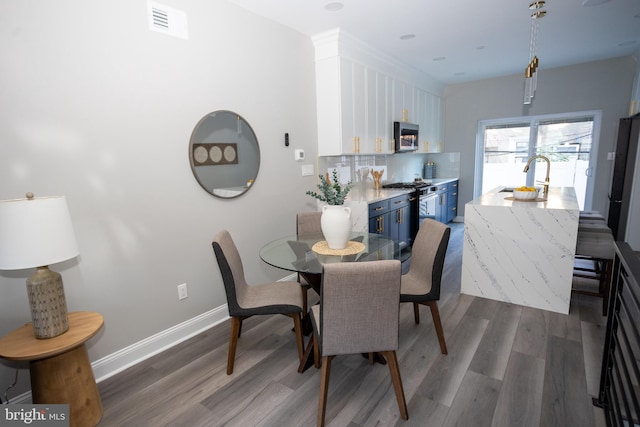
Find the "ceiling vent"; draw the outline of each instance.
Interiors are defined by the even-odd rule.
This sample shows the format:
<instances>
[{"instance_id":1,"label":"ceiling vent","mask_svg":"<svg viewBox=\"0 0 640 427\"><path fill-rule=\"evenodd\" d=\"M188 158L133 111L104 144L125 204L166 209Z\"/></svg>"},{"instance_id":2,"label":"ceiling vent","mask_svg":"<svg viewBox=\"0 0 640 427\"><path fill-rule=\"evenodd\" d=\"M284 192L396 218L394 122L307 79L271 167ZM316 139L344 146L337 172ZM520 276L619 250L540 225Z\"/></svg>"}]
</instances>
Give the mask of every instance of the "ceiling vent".
<instances>
[{"instance_id":1,"label":"ceiling vent","mask_svg":"<svg viewBox=\"0 0 640 427\"><path fill-rule=\"evenodd\" d=\"M163 5L153 2L148 2L149 8L148 12L149 16L149 28L154 31L188 40L187 20L186 13L182 11Z\"/></svg>"}]
</instances>

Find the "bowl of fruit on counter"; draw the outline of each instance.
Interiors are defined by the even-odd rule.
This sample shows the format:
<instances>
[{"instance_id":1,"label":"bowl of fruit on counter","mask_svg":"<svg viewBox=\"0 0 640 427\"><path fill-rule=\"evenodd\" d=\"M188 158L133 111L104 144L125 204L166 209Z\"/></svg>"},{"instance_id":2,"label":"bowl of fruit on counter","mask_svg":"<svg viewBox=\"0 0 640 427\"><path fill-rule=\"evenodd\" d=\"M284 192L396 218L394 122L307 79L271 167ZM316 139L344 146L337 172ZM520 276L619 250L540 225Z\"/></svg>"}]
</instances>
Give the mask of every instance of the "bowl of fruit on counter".
<instances>
[{"instance_id":1,"label":"bowl of fruit on counter","mask_svg":"<svg viewBox=\"0 0 640 427\"><path fill-rule=\"evenodd\" d=\"M538 196L538 189L534 187L522 186L520 187L514 188L513 193L513 197L518 200L535 200Z\"/></svg>"}]
</instances>

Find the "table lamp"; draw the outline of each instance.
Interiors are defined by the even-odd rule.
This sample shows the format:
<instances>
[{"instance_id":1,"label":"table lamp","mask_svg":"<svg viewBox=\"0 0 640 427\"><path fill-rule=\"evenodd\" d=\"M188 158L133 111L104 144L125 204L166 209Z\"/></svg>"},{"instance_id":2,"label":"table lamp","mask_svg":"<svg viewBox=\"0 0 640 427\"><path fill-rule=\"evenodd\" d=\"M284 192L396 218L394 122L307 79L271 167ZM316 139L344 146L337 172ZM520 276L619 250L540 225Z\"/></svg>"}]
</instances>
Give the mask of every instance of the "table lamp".
<instances>
[{"instance_id":1,"label":"table lamp","mask_svg":"<svg viewBox=\"0 0 640 427\"><path fill-rule=\"evenodd\" d=\"M33 193L27 193L26 199L0 201L0 270L14 270L36 268L36 272L27 279L27 289L35 338L41 339L52 338L68 331L67 309L62 279L60 274L49 269L48 265L64 261L76 257L79 253L66 200L63 196L34 198Z\"/></svg>"}]
</instances>

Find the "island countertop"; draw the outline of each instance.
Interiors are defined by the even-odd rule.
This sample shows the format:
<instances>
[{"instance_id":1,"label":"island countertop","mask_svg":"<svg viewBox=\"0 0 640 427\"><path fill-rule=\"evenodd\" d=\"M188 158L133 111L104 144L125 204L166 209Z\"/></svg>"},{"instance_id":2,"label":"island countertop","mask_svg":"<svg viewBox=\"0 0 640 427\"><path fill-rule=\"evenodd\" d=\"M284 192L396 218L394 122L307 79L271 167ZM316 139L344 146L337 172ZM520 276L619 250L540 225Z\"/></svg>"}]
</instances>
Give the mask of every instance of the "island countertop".
<instances>
[{"instance_id":1,"label":"island countertop","mask_svg":"<svg viewBox=\"0 0 640 427\"><path fill-rule=\"evenodd\" d=\"M579 206L575 192L574 187L549 187L549 194L545 197L540 189L537 201L529 201L511 200L513 197L512 188L503 186L499 186L471 201L466 204L470 206L495 206L519 208L535 208L552 209L579 210Z\"/></svg>"},{"instance_id":2,"label":"island countertop","mask_svg":"<svg viewBox=\"0 0 640 427\"><path fill-rule=\"evenodd\" d=\"M463 244L463 256L461 293L567 314L569 310L579 214L579 206L573 187L550 187L545 201L534 202L509 200L513 193L503 191L505 187L498 187L465 204L465 238Z\"/></svg>"}]
</instances>

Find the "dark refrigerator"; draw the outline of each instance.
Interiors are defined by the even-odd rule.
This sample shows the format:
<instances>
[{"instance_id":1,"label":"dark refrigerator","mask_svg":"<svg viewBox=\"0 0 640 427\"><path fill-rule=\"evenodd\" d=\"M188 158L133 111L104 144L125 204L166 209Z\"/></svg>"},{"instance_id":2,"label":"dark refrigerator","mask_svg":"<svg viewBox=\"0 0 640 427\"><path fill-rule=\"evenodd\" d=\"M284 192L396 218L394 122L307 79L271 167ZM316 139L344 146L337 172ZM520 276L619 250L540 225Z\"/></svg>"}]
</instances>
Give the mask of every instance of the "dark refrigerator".
<instances>
[{"instance_id":1,"label":"dark refrigerator","mask_svg":"<svg viewBox=\"0 0 640 427\"><path fill-rule=\"evenodd\" d=\"M639 179L640 173L636 173L638 150L638 144L640 136L640 113L633 116L620 119L615 155L614 166L609 197L608 225L611 229L616 241L625 241L630 227L637 227L638 218L630 219L637 210L639 202L634 196L634 191L638 192L640 185Z\"/></svg>"}]
</instances>

